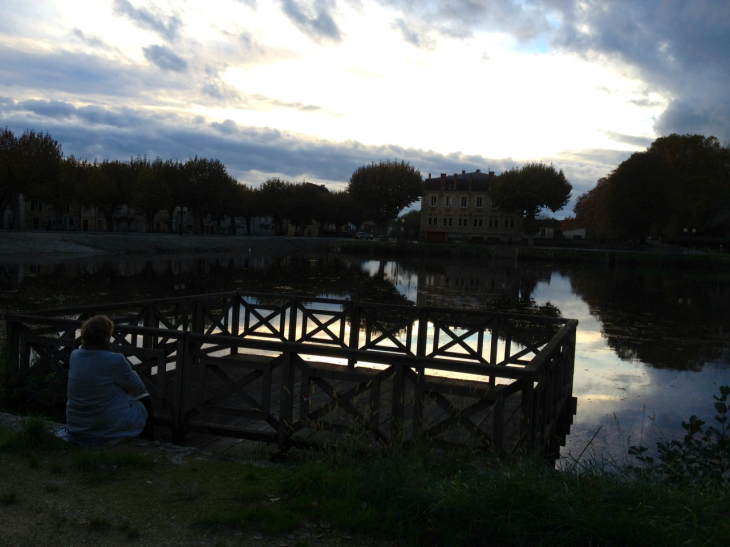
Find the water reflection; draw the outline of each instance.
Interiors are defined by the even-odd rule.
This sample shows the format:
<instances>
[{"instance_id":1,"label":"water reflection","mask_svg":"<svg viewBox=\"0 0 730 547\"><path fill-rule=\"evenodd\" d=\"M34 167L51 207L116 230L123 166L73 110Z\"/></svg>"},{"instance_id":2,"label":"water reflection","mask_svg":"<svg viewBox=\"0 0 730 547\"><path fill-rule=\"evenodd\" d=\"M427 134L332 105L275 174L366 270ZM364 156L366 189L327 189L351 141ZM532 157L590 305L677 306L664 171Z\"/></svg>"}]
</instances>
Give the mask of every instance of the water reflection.
<instances>
[{"instance_id":1,"label":"water reflection","mask_svg":"<svg viewBox=\"0 0 730 547\"><path fill-rule=\"evenodd\" d=\"M584 268L558 269L546 264L525 263L365 260L332 254L326 256L277 258L249 255L177 256L30 260L0 263L0 314L12 310L27 310L236 290L349 298L380 302L495 310L578 318L574 395L579 397L578 414L565 452L580 453L600 425L604 429L593 442L596 449L624 462L627 445L639 442L653 446L658 437L675 438L682 434L681 421L693 414L712 417L711 397L720 385L727 384L730 365L730 273L667 271L656 268Z\"/></svg>"}]
</instances>

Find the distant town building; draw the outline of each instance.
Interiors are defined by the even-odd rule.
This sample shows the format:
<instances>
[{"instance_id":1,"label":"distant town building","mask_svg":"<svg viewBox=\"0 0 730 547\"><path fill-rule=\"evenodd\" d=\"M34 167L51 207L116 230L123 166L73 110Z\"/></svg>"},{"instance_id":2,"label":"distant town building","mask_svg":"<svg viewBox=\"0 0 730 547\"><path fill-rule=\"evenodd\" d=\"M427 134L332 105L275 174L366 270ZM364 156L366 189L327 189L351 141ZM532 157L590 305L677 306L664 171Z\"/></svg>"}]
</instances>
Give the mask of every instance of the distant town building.
<instances>
[{"instance_id":1,"label":"distant town building","mask_svg":"<svg viewBox=\"0 0 730 547\"><path fill-rule=\"evenodd\" d=\"M463 172L450 177L442 173L439 179L432 179L430 173L428 179L424 181L424 195L421 207L421 232L426 242L468 241L498 242L511 241L521 241L521 226L522 216L520 211L503 211L493 202L489 192L491 183L494 179L494 172L483 173L479 170L472 173Z\"/></svg>"}]
</instances>

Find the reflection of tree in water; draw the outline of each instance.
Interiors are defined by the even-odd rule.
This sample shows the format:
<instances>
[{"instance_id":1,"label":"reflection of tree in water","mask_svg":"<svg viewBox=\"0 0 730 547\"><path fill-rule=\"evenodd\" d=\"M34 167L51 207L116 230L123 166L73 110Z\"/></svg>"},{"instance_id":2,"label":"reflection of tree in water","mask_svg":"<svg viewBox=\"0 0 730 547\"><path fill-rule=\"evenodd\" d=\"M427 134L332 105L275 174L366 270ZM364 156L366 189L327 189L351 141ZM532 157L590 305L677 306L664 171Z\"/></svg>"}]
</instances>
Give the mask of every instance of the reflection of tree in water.
<instances>
[{"instance_id":1,"label":"reflection of tree in water","mask_svg":"<svg viewBox=\"0 0 730 547\"><path fill-rule=\"evenodd\" d=\"M637 360L659 368L700 371L708 362L720 367L728 367L728 334L730 330L730 278L727 273L711 276L705 273L664 272L660 270L617 270L607 273L592 271L569 272L572 290L589 305L590 311L602 324L602 333L610 346L622 360Z\"/></svg>"},{"instance_id":2,"label":"reflection of tree in water","mask_svg":"<svg viewBox=\"0 0 730 547\"><path fill-rule=\"evenodd\" d=\"M234 291L330 296L334 298L357 298L369 301L396 304L410 304L392 285L384 279L370 276L357 264L348 264L337 257L317 258L294 257L280 258L253 258L240 256L217 258L170 257L152 261L124 258L117 261L92 261L35 267L24 276L15 293L4 293L0 311L33 310L173 297L187 295Z\"/></svg>"}]
</instances>

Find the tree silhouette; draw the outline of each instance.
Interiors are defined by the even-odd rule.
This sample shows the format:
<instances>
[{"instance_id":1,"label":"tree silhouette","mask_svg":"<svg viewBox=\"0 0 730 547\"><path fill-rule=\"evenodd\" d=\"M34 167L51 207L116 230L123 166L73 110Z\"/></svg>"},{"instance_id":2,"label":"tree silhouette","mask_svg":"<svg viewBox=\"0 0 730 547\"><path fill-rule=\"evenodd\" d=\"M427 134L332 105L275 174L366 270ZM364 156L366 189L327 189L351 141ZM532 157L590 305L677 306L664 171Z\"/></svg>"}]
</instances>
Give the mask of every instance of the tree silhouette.
<instances>
[{"instance_id":1,"label":"tree silhouette","mask_svg":"<svg viewBox=\"0 0 730 547\"><path fill-rule=\"evenodd\" d=\"M523 231L532 237L535 227L535 220L541 210L546 209L555 212L563 208L568 202L571 196L572 186L567 180L562 170L556 170L553 166L540 163L527 163L523 167L509 169L496 178L490 189L492 200L502 211L521 211L523 215Z\"/></svg>"},{"instance_id":2,"label":"tree silhouette","mask_svg":"<svg viewBox=\"0 0 730 547\"><path fill-rule=\"evenodd\" d=\"M352 174L347 190L362 207L367 218L375 222L381 234L382 240L386 238L388 224L396 219L401 210L418 200L423 194L423 184L420 172L405 161L382 161L377 164L373 163L359 168Z\"/></svg>"}]
</instances>

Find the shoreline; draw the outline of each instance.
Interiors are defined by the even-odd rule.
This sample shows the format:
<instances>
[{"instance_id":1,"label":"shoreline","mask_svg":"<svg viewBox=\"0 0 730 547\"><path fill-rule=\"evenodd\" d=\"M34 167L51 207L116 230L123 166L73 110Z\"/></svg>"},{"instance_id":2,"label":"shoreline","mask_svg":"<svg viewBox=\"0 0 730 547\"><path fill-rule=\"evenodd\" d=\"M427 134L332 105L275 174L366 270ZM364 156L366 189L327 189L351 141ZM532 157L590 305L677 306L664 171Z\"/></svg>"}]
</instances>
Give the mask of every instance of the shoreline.
<instances>
[{"instance_id":1,"label":"shoreline","mask_svg":"<svg viewBox=\"0 0 730 547\"><path fill-rule=\"evenodd\" d=\"M354 256L402 259L419 259L510 260L567 263L604 263L608 266L650 264L684 267L710 268L730 264L730 254L681 249L677 247L652 245L641 249L631 249L578 246L571 247L542 245L533 246L472 244L468 243L438 243L359 241L348 238L296 237L280 236L248 236L149 234L138 233L14 231L2 230L0 234L0 263L78 259L108 256L214 255L253 253L273 257L280 257L333 252Z\"/></svg>"}]
</instances>

